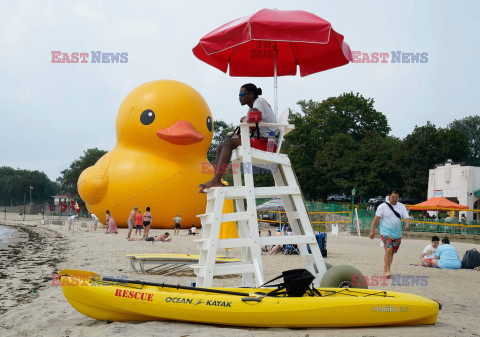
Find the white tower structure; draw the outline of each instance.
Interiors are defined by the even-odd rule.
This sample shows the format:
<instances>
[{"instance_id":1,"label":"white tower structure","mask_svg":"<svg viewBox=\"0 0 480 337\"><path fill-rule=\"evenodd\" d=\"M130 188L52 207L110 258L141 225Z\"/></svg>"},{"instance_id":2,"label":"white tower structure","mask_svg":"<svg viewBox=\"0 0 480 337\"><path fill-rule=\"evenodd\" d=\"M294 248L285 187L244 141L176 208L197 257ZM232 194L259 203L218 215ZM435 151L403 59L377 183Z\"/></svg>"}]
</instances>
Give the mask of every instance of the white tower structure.
<instances>
[{"instance_id":1,"label":"white tower structure","mask_svg":"<svg viewBox=\"0 0 480 337\"><path fill-rule=\"evenodd\" d=\"M466 166L462 163L454 163L450 159L445 163L436 165L434 169L429 169L428 194L428 198L442 196L450 200L469 207L469 209L480 209L480 167L470 166ZM464 213L470 220L477 216L473 212L460 212L460 216Z\"/></svg>"},{"instance_id":2,"label":"white tower structure","mask_svg":"<svg viewBox=\"0 0 480 337\"><path fill-rule=\"evenodd\" d=\"M233 167L238 168L242 165L243 169L233 170L234 186L228 187L218 187L207 190L206 214L200 215L202 227L202 238L196 241L200 254L199 263L193 266L196 276L196 283L198 287L211 287L215 275L242 274L242 285L246 287L258 287L264 283L263 266L261 252L261 247L266 245L287 244L297 244L306 269L316 276L314 284L318 286L326 268L310 221L302 194L288 156L279 152L285 135L294 129L294 125L288 124L289 109L286 109L279 118L279 123L262 123L261 126L268 126L272 128L279 128L278 144L276 152L272 153L251 148L249 128L256 124L241 123L240 128L242 144L232 154L232 161ZM260 237L257 219L256 203L255 198L281 197L293 235L285 236ZM254 187L253 168L256 164L264 168L268 167L272 172L276 186L264 187ZM242 248L242 262L215 264L216 257L218 250L226 248ZM219 239L220 228L221 222L237 221L239 237L231 239ZM222 214L224 201L228 199L234 200L236 211L232 213ZM310 254L307 245L310 246Z\"/></svg>"}]
</instances>

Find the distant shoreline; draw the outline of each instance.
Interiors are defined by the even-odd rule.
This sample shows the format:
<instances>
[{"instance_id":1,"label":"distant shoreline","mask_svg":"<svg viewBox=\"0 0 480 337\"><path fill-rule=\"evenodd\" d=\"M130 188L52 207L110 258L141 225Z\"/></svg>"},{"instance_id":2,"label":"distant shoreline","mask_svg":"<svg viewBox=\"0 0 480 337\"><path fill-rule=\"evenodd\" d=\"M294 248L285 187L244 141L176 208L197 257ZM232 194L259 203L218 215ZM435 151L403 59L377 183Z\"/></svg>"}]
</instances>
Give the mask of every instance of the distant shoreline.
<instances>
[{"instance_id":1,"label":"distant shoreline","mask_svg":"<svg viewBox=\"0 0 480 337\"><path fill-rule=\"evenodd\" d=\"M0 248L2 248L6 246L13 241L18 234L18 231L10 226L0 224Z\"/></svg>"}]
</instances>

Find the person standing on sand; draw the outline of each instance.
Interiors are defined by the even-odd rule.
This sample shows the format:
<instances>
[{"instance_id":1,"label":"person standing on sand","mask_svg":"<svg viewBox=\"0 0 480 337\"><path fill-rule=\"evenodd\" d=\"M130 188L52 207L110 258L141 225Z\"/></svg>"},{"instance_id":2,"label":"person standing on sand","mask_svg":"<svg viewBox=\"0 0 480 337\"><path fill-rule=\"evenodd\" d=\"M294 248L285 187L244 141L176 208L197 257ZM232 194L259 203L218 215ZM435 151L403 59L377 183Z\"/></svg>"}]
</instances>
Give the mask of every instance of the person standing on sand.
<instances>
[{"instance_id":1,"label":"person standing on sand","mask_svg":"<svg viewBox=\"0 0 480 337\"><path fill-rule=\"evenodd\" d=\"M153 220L153 217L151 213L150 212L150 207L147 207L142 219L143 219L144 233L143 237L145 240L148 236L150 228L150 226Z\"/></svg>"},{"instance_id":2,"label":"person standing on sand","mask_svg":"<svg viewBox=\"0 0 480 337\"><path fill-rule=\"evenodd\" d=\"M93 230L96 231L97 229L97 225L99 220L97 216L95 214L91 213L91 217L93 218ZM92 232L92 228L91 227L90 232Z\"/></svg>"},{"instance_id":3,"label":"person standing on sand","mask_svg":"<svg viewBox=\"0 0 480 337\"><path fill-rule=\"evenodd\" d=\"M69 225L68 230L70 230L72 226L74 219L78 218L78 214L77 214L70 216L67 220Z\"/></svg>"},{"instance_id":4,"label":"person standing on sand","mask_svg":"<svg viewBox=\"0 0 480 337\"><path fill-rule=\"evenodd\" d=\"M182 219L178 216L180 215L178 213L177 215L173 220L175 223L174 231L174 235L178 235L179 233L179 231Z\"/></svg>"},{"instance_id":5,"label":"person standing on sand","mask_svg":"<svg viewBox=\"0 0 480 337\"><path fill-rule=\"evenodd\" d=\"M394 188L388 192L389 202L382 203L377 209L370 233L370 239L374 239L374 230L380 221L380 234L385 248L384 263L384 276L391 279L391 270L390 270L394 254L397 253L401 243L402 231L402 218L405 219L405 230L410 230L410 220L407 208L402 204L398 202L399 196L399 190Z\"/></svg>"},{"instance_id":6,"label":"person standing on sand","mask_svg":"<svg viewBox=\"0 0 480 337\"><path fill-rule=\"evenodd\" d=\"M138 210L138 208L136 205L133 210L130 212L129 217L127 221L128 226L128 230L127 239L130 239L132 231L136 221L136 214Z\"/></svg>"},{"instance_id":7,"label":"person standing on sand","mask_svg":"<svg viewBox=\"0 0 480 337\"><path fill-rule=\"evenodd\" d=\"M107 229L106 234L111 233L113 233L118 234L118 230L115 222L108 209L106 212L106 217Z\"/></svg>"},{"instance_id":8,"label":"person standing on sand","mask_svg":"<svg viewBox=\"0 0 480 337\"><path fill-rule=\"evenodd\" d=\"M142 237L142 227L143 227L142 223L142 219L143 217L140 210L138 210L138 214L137 212L135 220L136 230L135 234L136 236L138 232Z\"/></svg>"}]
</instances>

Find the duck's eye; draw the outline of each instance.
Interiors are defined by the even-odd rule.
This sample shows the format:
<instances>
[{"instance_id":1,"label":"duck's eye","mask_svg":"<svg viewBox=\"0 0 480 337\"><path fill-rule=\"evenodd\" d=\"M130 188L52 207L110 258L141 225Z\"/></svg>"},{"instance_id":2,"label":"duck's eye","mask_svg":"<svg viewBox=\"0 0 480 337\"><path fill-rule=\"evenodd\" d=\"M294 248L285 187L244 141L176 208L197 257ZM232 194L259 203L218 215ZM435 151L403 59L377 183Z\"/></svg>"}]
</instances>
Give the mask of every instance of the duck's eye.
<instances>
[{"instance_id":1,"label":"duck's eye","mask_svg":"<svg viewBox=\"0 0 480 337\"><path fill-rule=\"evenodd\" d=\"M210 132L212 132L213 126L212 118L209 116L206 121L207 127Z\"/></svg>"},{"instance_id":2,"label":"duck's eye","mask_svg":"<svg viewBox=\"0 0 480 337\"><path fill-rule=\"evenodd\" d=\"M142 124L147 125L152 124L155 119L155 114L152 110L148 109L144 111L143 111L140 117L140 120Z\"/></svg>"}]
</instances>

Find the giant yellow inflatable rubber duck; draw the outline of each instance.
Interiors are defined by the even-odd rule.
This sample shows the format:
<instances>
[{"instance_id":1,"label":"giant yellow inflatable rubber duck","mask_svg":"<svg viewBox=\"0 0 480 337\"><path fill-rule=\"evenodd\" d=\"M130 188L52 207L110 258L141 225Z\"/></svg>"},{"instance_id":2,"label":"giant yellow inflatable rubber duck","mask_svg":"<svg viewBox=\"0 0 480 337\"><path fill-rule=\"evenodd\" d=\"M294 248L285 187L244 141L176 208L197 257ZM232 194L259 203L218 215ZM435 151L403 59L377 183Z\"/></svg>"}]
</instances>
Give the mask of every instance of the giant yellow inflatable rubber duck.
<instances>
[{"instance_id":1,"label":"giant yellow inflatable rubber duck","mask_svg":"<svg viewBox=\"0 0 480 337\"><path fill-rule=\"evenodd\" d=\"M89 211L102 218L108 209L119 227L126 227L128 217L132 209L137 205L143 213L148 205L153 216L152 228L174 228L173 219L178 213L182 219L182 228L190 228L192 224L201 225L196 215L205 213L206 196L197 192L198 182L209 180L208 174L213 171L204 169L209 165L206 155L213 136L213 119L208 105L199 93L187 84L172 80L160 80L146 83L138 87L128 94L121 104L117 115L116 126L117 145L94 165L83 171L78 180L78 190Z\"/></svg>"}]
</instances>

